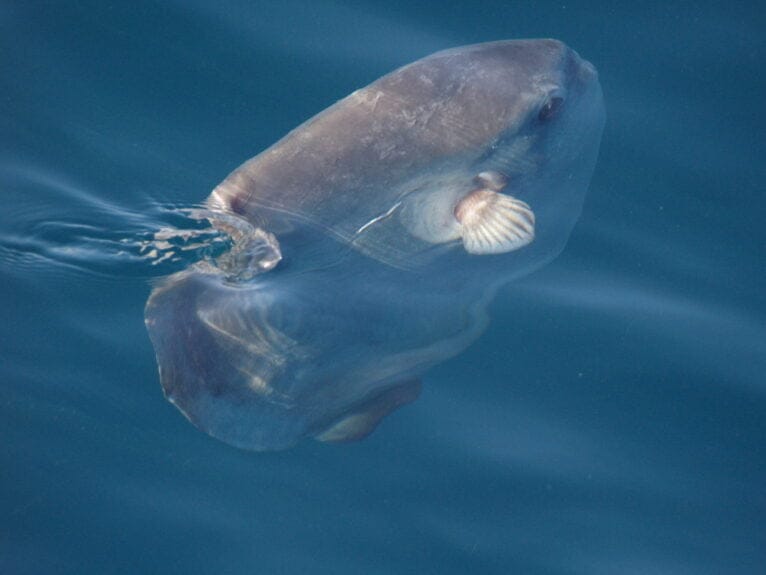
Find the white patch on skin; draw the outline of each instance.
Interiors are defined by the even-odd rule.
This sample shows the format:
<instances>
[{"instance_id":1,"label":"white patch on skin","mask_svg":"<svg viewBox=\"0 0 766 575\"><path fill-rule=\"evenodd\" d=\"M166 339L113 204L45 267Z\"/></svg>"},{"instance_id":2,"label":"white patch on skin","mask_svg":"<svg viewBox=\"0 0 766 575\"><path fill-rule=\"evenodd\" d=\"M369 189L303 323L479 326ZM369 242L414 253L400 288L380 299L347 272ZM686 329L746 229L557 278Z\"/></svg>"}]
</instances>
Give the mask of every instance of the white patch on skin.
<instances>
[{"instance_id":1,"label":"white patch on skin","mask_svg":"<svg viewBox=\"0 0 766 575\"><path fill-rule=\"evenodd\" d=\"M390 209L383 214L374 218L362 226L356 231L356 235L363 233L366 229L375 224L389 217L395 210L401 206L401 201L395 203Z\"/></svg>"}]
</instances>

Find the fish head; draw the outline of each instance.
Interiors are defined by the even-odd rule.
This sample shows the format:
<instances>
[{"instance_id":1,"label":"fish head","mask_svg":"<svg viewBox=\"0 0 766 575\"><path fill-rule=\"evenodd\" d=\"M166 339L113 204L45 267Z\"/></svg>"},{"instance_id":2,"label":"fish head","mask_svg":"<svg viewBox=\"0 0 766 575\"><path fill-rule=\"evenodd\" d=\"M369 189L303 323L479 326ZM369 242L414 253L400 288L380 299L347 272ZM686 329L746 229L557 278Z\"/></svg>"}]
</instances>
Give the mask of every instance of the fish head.
<instances>
[{"instance_id":1,"label":"fish head","mask_svg":"<svg viewBox=\"0 0 766 575\"><path fill-rule=\"evenodd\" d=\"M603 95L595 67L562 42L548 39L489 44L477 58L492 61L483 65L487 69L498 71L490 78L497 83L486 88L499 96L501 104L489 113L498 114L497 134L490 138L469 172L477 174L477 185L488 186L527 205L534 216L534 240L529 247L543 263L555 257L563 248L581 212L584 199L595 166L605 119Z\"/></svg>"}]
</instances>

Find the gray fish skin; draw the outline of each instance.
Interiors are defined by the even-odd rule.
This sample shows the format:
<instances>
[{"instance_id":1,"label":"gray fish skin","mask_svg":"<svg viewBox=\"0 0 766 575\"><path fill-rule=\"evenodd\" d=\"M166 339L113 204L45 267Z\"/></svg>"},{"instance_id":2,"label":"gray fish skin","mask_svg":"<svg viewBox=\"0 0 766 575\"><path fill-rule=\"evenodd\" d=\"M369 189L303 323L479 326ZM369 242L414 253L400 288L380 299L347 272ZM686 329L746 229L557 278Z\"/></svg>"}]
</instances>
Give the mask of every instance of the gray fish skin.
<instances>
[{"instance_id":1,"label":"gray fish skin","mask_svg":"<svg viewBox=\"0 0 766 575\"><path fill-rule=\"evenodd\" d=\"M475 188L474 179L481 172L499 171L511 179L515 197L531 196L533 189L548 188L547 195L553 196L562 173L569 172L585 183L556 195L577 196L567 209L577 214L593 167L604 119L602 96L595 69L562 43L554 40L520 40L496 42L442 51L404 67L351 94L296 129L267 150L242 165L215 189L208 202L211 207L239 214L272 231L289 230L301 221L321 227L384 262L405 267L418 263L418 256L435 244L457 239L450 223L455 202ZM553 97L565 97L564 110L554 127L537 122L540 109ZM393 209L397 212L376 226L364 227ZM536 192L534 212L543 208ZM559 235L567 236L570 230L559 228Z\"/></svg>"},{"instance_id":2,"label":"gray fish skin","mask_svg":"<svg viewBox=\"0 0 766 575\"><path fill-rule=\"evenodd\" d=\"M233 172L213 192L208 201L212 223L236 216L257 227L257 245L264 258L229 258L255 272L232 275L231 263L225 271L204 261L166 279L153 290L144 312L166 396L200 429L236 447L262 451L288 448L307 436L334 442L363 438L390 412L418 397L420 377L432 366L462 351L480 336L487 323L486 307L498 287L543 265L560 253L578 217L595 163L605 116L602 95L594 67L556 40L522 40L490 43L444 51L401 68L335 104Z\"/></svg>"}]
</instances>

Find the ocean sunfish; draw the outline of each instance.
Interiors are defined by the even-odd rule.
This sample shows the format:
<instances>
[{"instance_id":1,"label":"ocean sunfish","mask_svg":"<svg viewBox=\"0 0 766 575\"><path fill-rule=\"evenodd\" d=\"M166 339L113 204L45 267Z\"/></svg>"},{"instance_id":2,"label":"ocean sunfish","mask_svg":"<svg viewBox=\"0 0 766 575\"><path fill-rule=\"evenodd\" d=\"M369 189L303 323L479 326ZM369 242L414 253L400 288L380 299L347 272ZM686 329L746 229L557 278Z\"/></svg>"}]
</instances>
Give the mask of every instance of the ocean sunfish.
<instances>
[{"instance_id":1,"label":"ocean sunfish","mask_svg":"<svg viewBox=\"0 0 766 575\"><path fill-rule=\"evenodd\" d=\"M394 71L334 104L231 173L212 193L207 202L211 224L233 235L233 248L215 261L203 261L164 279L153 290L145 309L146 324L156 353L164 393L197 427L230 444L252 450L284 449L307 436L330 442L356 440L370 433L385 415L418 397L421 375L430 367L462 351L481 334L487 323L486 308L497 287L552 260L564 245L578 217L595 163L605 118L602 94L595 68L558 40L497 41L442 51Z\"/></svg>"}]
</instances>

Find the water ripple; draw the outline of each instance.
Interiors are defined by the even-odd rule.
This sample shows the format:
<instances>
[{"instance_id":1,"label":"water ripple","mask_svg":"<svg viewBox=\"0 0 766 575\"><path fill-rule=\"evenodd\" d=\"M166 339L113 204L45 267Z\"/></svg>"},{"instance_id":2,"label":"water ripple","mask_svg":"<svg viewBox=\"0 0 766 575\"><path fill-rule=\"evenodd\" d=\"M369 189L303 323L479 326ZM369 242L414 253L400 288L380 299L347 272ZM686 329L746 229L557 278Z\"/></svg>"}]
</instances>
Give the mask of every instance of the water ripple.
<instances>
[{"instance_id":1,"label":"water ripple","mask_svg":"<svg viewBox=\"0 0 766 575\"><path fill-rule=\"evenodd\" d=\"M128 278L149 279L177 271L202 258L213 258L230 245L229 237L211 227L201 206L176 206L159 203L150 198L140 199L129 207L94 192L62 175L34 167L15 164L0 165L0 180L4 181L6 206L0 216L0 266L8 273L24 278L40 275L67 276L83 275L116 281Z\"/></svg>"}]
</instances>

